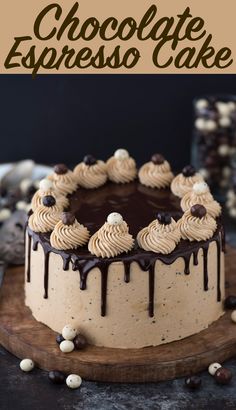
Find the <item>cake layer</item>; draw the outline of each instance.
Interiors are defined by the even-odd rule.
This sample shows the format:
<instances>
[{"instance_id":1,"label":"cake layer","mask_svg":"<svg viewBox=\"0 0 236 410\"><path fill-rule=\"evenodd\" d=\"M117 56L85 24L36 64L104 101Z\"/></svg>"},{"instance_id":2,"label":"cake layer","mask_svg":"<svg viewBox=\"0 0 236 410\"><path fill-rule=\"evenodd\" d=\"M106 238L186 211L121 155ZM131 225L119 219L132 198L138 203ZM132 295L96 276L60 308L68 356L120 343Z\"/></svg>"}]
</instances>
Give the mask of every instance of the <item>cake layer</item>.
<instances>
[{"instance_id":1,"label":"cake layer","mask_svg":"<svg viewBox=\"0 0 236 410\"><path fill-rule=\"evenodd\" d=\"M66 323L73 323L87 336L90 343L100 346L130 348L162 344L183 338L198 332L207 327L223 314L222 300L224 296L224 259L221 247L221 233L219 229L210 241L192 244L182 241L171 255L165 256L152 253L135 251L131 255L104 261L91 256L86 258L86 254L77 256L77 264L74 255L67 259L68 254L57 251L52 252L45 238L29 231L27 238L27 257L28 265L26 281L26 305L30 307L35 318L59 333Z\"/></svg>"}]
</instances>

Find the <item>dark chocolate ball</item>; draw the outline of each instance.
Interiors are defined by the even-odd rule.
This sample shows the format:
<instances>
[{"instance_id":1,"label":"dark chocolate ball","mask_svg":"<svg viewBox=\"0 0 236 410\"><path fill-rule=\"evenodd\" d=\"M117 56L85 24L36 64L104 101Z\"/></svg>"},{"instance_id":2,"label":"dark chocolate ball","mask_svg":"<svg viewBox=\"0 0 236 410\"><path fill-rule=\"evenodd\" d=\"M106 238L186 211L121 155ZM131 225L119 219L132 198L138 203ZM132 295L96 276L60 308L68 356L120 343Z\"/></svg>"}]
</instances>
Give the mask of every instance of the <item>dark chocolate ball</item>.
<instances>
[{"instance_id":1,"label":"dark chocolate ball","mask_svg":"<svg viewBox=\"0 0 236 410\"><path fill-rule=\"evenodd\" d=\"M58 334L56 338L56 342L60 345L61 342L65 340L62 335L63 334Z\"/></svg>"},{"instance_id":2,"label":"dark chocolate ball","mask_svg":"<svg viewBox=\"0 0 236 410\"><path fill-rule=\"evenodd\" d=\"M169 214L165 212L158 212L157 217L157 219L161 225L162 224L167 225L171 223L171 218L170 214Z\"/></svg>"},{"instance_id":3,"label":"dark chocolate ball","mask_svg":"<svg viewBox=\"0 0 236 410\"><path fill-rule=\"evenodd\" d=\"M96 158L92 155L86 155L83 160L83 161L86 165L91 166L97 163L97 162Z\"/></svg>"},{"instance_id":4,"label":"dark chocolate ball","mask_svg":"<svg viewBox=\"0 0 236 410\"><path fill-rule=\"evenodd\" d=\"M205 207L204 206L199 204L196 204L192 206L190 210L191 214L193 217L202 218L206 215L206 211L207 212Z\"/></svg>"},{"instance_id":5,"label":"dark chocolate ball","mask_svg":"<svg viewBox=\"0 0 236 410\"><path fill-rule=\"evenodd\" d=\"M80 350L85 348L87 344L87 339L82 334L78 334L74 339L73 341L75 348L75 349Z\"/></svg>"},{"instance_id":6,"label":"dark chocolate ball","mask_svg":"<svg viewBox=\"0 0 236 410\"><path fill-rule=\"evenodd\" d=\"M230 295L227 297L226 298L224 302L224 305L225 309L236 309L236 296L232 295Z\"/></svg>"},{"instance_id":7,"label":"dark chocolate ball","mask_svg":"<svg viewBox=\"0 0 236 410\"><path fill-rule=\"evenodd\" d=\"M165 160L163 156L161 154L157 153L153 155L152 154L151 160L155 165L159 165L163 164Z\"/></svg>"},{"instance_id":8,"label":"dark chocolate ball","mask_svg":"<svg viewBox=\"0 0 236 410\"><path fill-rule=\"evenodd\" d=\"M56 201L54 197L50 195L46 195L48 196L44 196L42 201L44 206L49 207L51 207L55 205L56 203Z\"/></svg>"},{"instance_id":9,"label":"dark chocolate ball","mask_svg":"<svg viewBox=\"0 0 236 410\"><path fill-rule=\"evenodd\" d=\"M189 177L194 176L196 172L195 168L191 165L188 165L184 167L182 171L182 173L185 177Z\"/></svg>"},{"instance_id":10,"label":"dark chocolate ball","mask_svg":"<svg viewBox=\"0 0 236 410\"><path fill-rule=\"evenodd\" d=\"M54 172L59 175L66 174L68 171L68 169L66 165L64 164L58 164L54 166Z\"/></svg>"},{"instance_id":11,"label":"dark chocolate ball","mask_svg":"<svg viewBox=\"0 0 236 410\"><path fill-rule=\"evenodd\" d=\"M68 225L72 225L75 221L75 215L73 213L69 212L63 212L62 215L62 219L61 217L63 224Z\"/></svg>"},{"instance_id":12,"label":"dark chocolate ball","mask_svg":"<svg viewBox=\"0 0 236 410\"><path fill-rule=\"evenodd\" d=\"M63 372L56 370L52 371L51 370L48 374L48 378L52 383L57 384L63 384L65 382L66 376Z\"/></svg>"},{"instance_id":13,"label":"dark chocolate ball","mask_svg":"<svg viewBox=\"0 0 236 410\"><path fill-rule=\"evenodd\" d=\"M214 376L215 379L218 384L223 384L221 385L229 384L232 378L232 373L229 369L222 367L220 367L216 372Z\"/></svg>"},{"instance_id":14,"label":"dark chocolate ball","mask_svg":"<svg viewBox=\"0 0 236 410\"><path fill-rule=\"evenodd\" d=\"M196 389L200 388L201 384L201 378L198 376L190 376L185 379L185 383L186 387L190 388L191 389Z\"/></svg>"}]
</instances>

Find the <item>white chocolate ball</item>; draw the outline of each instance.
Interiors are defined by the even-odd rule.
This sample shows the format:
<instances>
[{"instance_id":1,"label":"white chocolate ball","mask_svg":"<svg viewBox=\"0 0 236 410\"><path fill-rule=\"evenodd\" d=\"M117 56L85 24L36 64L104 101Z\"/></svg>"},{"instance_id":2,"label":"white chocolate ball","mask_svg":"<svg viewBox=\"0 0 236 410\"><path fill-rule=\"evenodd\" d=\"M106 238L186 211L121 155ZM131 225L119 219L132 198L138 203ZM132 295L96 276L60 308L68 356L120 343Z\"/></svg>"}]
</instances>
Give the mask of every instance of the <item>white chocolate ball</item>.
<instances>
[{"instance_id":1,"label":"white chocolate ball","mask_svg":"<svg viewBox=\"0 0 236 410\"><path fill-rule=\"evenodd\" d=\"M195 127L199 130L202 131L206 130L206 120L202 118L197 118L199 119L196 119L195 123Z\"/></svg>"},{"instance_id":2,"label":"white chocolate ball","mask_svg":"<svg viewBox=\"0 0 236 410\"><path fill-rule=\"evenodd\" d=\"M231 110L228 104L228 103L221 102L217 102L216 105L218 111L220 115L224 116L228 116L229 115Z\"/></svg>"},{"instance_id":3,"label":"white chocolate ball","mask_svg":"<svg viewBox=\"0 0 236 410\"><path fill-rule=\"evenodd\" d=\"M236 322L236 310L233 310L231 314L231 319L235 324Z\"/></svg>"},{"instance_id":4,"label":"white chocolate ball","mask_svg":"<svg viewBox=\"0 0 236 410\"><path fill-rule=\"evenodd\" d=\"M221 127L226 128L230 126L231 124L231 119L227 116L225 116L219 119L219 123Z\"/></svg>"},{"instance_id":5,"label":"white chocolate ball","mask_svg":"<svg viewBox=\"0 0 236 410\"><path fill-rule=\"evenodd\" d=\"M229 211L229 215L233 218L236 218L236 208L231 208Z\"/></svg>"},{"instance_id":6,"label":"white chocolate ball","mask_svg":"<svg viewBox=\"0 0 236 410\"><path fill-rule=\"evenodd\" d=\"M216 130L217 126L217 123L215 121L211 120L207 120L205 124L205 129L210 132Z\"/></svg>"},{"instance_id":7,"label":"white chocolate ball","mask_svg":"<svg viewBox=\"0 0 236 410\"><path fill-rule=\"evenodd\" d=\"M32 183L31 179L27 178L23 179L20 183L20 188L21 192L25 194L28 190L32 184Z\"/></svg>"},{"instance_id":8,"label":"white chocolate ball","mask_svg":"<svg viewBox=\"0 0 236 410\"><path fill-rule=\"evenodd\" d=\"M231 112L235 110L236 110L236 106L235 102L231 101L232 102L228 102L228 107Z\"/></svg>"},{"instance_id":9,"label":"white chocolate ball","mask_svg":"<svg viewBox=\"0 0 236 410\"><path fill-rule=\"evenodd\" d=\"M220 156L225 156L229 155L230 151L230 149L229 145L225 144L223 144L218 147L218 152Z\"/></svg>"},{"instance_id":10,"label":"white chocolate ball","mask_svg":"<svg viewBox=\"0 0 236 410\"><path fill-rule=\"evenodd\" d=\"M66 383L68 387L72 389L76 389L80 387L81 386L82 380L80 376L75 374L70 374L66 379Z\"/></svg>"},{"instance_id":11,"label":"white chocolate ball","mask_svg":"<svg viewBox=\"0 0 236 410\"><path fill-rule=\"evenodd\" d=\"M198 99L200 100L196 101L195 106L197 110L201 110L208 107L208 101L205 99Z\"/></svg>"},{"instance_id":12,"label":"white chocolate ball","mask_svg":"<svg viewBox=\"0 0 236 410\"><path fill-rule=\"evenodd\" d=\"M213 376L214 376L217 370L222 367L219 363L215 362L217 363L213 363L209 365L208 370L209 374Z\"/></svg>"},{"instance_id":13,"label":"white chocolate ball","mask_svg":"<svg viewBox=\"0 0 236 410\"><path fill-rule=\"evenodd\" d=\"M30 359L26 358L27 359L23 359L20 363L20 369L25 372L29 372L33 370L34 366L34 362Z\"/></svg>"},{"instance_id":14,"label":"white chocolate ball","mask_svg":"<svg viewBox=\"0 0 236 410\"><path fill-rule=\"evenodd\" d=\"M114 156L115 158L119 160L123 160L129 158L129 154L127 150L125 149L119 149L115 151Z\"/></svg>"},{"instance_id":15,"label":"white chocolate ball","mask_svg":"<svg viewBox=\"0 0 236 410\"><path fill-rule=\"evenodd\" d=\"M207 179L209 177L209 173L207 169L203 168L198 171L201 176L205 179Z\"/></svg>"},{"instance_id":16,"label":"white chocolate ball","mask_svg":"<svg viewBox=\"0 0 236 410\"><path fill-rule=\"evenodd\" d=\"M46 179L42 179L39 183L39 189L43 191L47 191L51 189L52 189L53 185L52 181L48 179L44 178Z\"/></svg>"},{"instance_id":17,"label":"white chocolate ball","mask_svg":"<svg viewBox=\"0 0 236 410\"><path fill-rule=\"evenodd\" d=\"M62 335L65 340L69 340L70 341L74 339L76 337L77 333L77 329L72 326L73 325L68 324L67 326L66 324L62 330Z\"/></svg>"},{"instance_id":18,"label":"white chocolate ball","mask_svg":"<svg viewBox=\"0 0 236 410\"><path fill-rule=\"evenodd\" d=\"M233 199L234 200L236 196L234 191L233 190L229 190L227 193L227 198L229 199Z\"/></svg>"},{"instance_id":19,"label":"white chocolate ball","mask_svg":"<svg viewBox=\"0 0 236 410\"><path fill-rule=\"evenodd\" d=\"M122 223L123 222L123 218L121 214L114 212L110 214L109 214L107 218L107 222L111 225L118 225Z\"/></svg>"},{"instance_id":20,"label":"white chocolate ball","mask_svg":"<svg viewBox=\"0 0 236 410\"><path fill-rule=\"evenodd\" d=\"M16 209L18 210L22 210L26 212L27 212L28 206L28 204L24 201L18 201L16 204Z\"/></svg>"},{"instance_id":21,"label":"white chocolate ball","mask_svg":"<svg viewBox=\"0 0 236 410\"><path fill-rule=\"evenodd\" d=\"M199 194L203 194L209 191L209 188L206 182L198 182L193 185L193 189L194 193Z\"/></svg>"},{"instance_id":22,"label":"white chocolate ball","mask_svg":"<svg viewBox=\"0 0 236 410\"><path fill-rule=\"evenodd\" d=\"M11 211L9 209L5 208L4 208L0 210L0 222L3 222L9 218L10 218L11 214Z\"/></svg>"},{"instance_id":23,"label":"white chocolate ball","mask_svg":"<svg viewBox=\"0 0 236 410\"><path fill-rule=\"evenodd\" d=\"M61 351L64 353L69 353L73 351L74 349L74 343L72 341L68 340L65 340L61 342L59 346Z\"/></svg>"}]
</instances>

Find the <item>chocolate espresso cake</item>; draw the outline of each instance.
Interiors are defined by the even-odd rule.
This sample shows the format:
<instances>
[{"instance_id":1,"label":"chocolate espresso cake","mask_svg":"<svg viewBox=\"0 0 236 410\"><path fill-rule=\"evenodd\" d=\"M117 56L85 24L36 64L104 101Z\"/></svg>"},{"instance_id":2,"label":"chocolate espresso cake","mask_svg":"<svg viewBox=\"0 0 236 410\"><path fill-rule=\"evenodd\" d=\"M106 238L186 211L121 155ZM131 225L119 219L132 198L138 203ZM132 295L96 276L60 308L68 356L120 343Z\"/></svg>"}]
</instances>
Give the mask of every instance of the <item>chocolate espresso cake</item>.
<instances>
[{"instance_id":1,"label":"chocolate espresso cake","mask_svg":"<svg viewBox=\"0 0 236 410\"><path fill-rule=\"evenodd\" d=\"M32 209L26 232L26 273L25 284L26 304L36 319L58 332L68 323L79 329L92 345L119 348L139 348L172 342L202 331L223 314L224 284L224 233L220 218L221 207L213 198L206 183L193 167L187 165L180 174L174 177L169 164L160 154L156 154L138 171L134 160L125 149L120 149L105 163L89 155L71 171L63 164L55 165L54 174L41 181L39 190L35 194L32 201Z\"/></svg>"}]
</instances>

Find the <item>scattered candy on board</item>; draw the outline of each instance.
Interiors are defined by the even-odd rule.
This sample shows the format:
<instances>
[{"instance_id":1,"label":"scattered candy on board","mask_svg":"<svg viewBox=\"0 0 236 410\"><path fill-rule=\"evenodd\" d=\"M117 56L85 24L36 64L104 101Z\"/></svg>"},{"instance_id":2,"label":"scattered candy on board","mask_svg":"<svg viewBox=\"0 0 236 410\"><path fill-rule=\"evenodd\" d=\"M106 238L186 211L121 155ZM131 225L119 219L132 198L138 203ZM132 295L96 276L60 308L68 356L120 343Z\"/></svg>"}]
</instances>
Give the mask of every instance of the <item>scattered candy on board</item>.
<instances>
[{"instance_id":1,"label":"scattered candy on board","mask_svg":"<svg viewBox=\"0 0 236 410\"><path fill-rule=\"evenodd\" d=\"M66 379L66 383L69 388L73 389L77 389L81 385L82 381L81 377L78 375L74 374L70 374Z\"/></svg>"},{"instance_id":2,"label":"scattered candy on board","mask_svg":"<svg viewBox=\"0 0 236 410\"><path fill-rule=\"evenodd\" d=\"M74 349L79 350L84 349L87 345L87 340L84 335L80 334L77 329L73 326L69 324L66 324L62 330L62 334L58 334L56 338L56 342L59 344L60 350L64 353L69 353L73 351Z\"/></svg>"},{"instance_id":3,"label":"scattered candy on board","mask_svg":"<svg viewBox=\"0 0 236 410\"><path fill-rule=\"evenodd\" d=\"M209 365L208 370L209 374L213 376L214 376L217 370L222 367L221 364L220 364L216 362L217 363L213 363Z\"/></svg>"},{"instance_id":4,"label":"scattered candy on board","mask_svg":"<svg viewBox=\"0 0 236 410\"><path fill-rule=\"evenodd\" d=\"M201 384L201 379L200 377L195 375L196 376L191 376L186 378L185 380L185 384L189 389L193 389L194 390L200 388Z\"/></svg>"},{"instance_id":5,"label":"scattered candy on board","mask_svg":"<svg viewBox=\"0 0 236 410\"><path fill-rule=\"evenodd\" d=\"M73 351L74 349L74 345L73 341L67 340L65 340L60 343L60 350L64 353L69 353Z\"/></svg>"},{"instance_id":6,"label":"scattered candy on board","mask_svg":"<svg viewBox=\"0 0 236 410\"><path fill-rule=\"evenodd\" d=\"M20 363L20 369L25 372L29 372L33 370L34 366L34 362L30 359L28 358L23 359Z\"/></svg>"},{"instance_id":7,"label":"scattered candy on board","mask_svg":"<svg viewBox=\"0 0 236 410\"><path fill-rule=\"evenodd\" d=\"M231 319L235 324L236 322L236 310L233 310L231 314Z\"/></svg>"}]
</instances>

